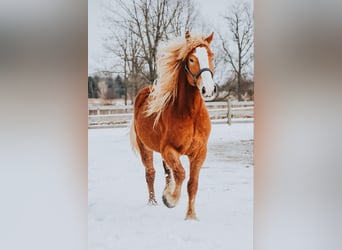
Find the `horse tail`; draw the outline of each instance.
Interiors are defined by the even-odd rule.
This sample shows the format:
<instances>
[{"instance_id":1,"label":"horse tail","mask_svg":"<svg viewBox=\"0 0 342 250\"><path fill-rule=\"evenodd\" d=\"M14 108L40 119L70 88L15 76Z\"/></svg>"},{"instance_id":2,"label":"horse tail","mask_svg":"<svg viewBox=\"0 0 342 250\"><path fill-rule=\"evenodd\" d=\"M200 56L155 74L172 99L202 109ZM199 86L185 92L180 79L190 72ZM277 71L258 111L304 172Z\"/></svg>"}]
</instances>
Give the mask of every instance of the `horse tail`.
<instances>
[{"instance_id":1,"label":"horse tail","mask_svg":"<svg viewBox=\"0 0 342 250\"><path fill-rule=\"evenodd\" d=\"M134 120L134 116L133 119L131 123L130 134L130 140L133 152L141 154L140 153L140 151L138 146L136 133L135 129Z\"/></svg>"}]
</instances>

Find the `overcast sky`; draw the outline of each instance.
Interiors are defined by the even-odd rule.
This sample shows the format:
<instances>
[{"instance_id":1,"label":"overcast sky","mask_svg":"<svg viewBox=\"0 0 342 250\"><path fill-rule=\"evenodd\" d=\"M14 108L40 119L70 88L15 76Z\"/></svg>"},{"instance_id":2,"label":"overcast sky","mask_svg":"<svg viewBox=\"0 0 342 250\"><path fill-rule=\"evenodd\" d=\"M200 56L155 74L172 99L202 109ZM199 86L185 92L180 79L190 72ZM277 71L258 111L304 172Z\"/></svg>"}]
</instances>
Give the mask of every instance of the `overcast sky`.
<instances>
[{"instance_id":1,"label":"overcast sky","mask_svg":"<svg viewBox=\"0 0 342 250\"><path fill-rule=\"evenodd\" d=\"M88 74L94 72L103 67L103 61L105 57L105 53L103 47L103 35L104 31L101 27L103 26L102 21L103 11L103 2L107 0L88 0ZM217 29L220 25L220 15L223 15L233 1L234 0L194 0L195 4L199 7L201 14L202 18L204 18L208 24L213 25Z\"/></svg>"}]
</instances>

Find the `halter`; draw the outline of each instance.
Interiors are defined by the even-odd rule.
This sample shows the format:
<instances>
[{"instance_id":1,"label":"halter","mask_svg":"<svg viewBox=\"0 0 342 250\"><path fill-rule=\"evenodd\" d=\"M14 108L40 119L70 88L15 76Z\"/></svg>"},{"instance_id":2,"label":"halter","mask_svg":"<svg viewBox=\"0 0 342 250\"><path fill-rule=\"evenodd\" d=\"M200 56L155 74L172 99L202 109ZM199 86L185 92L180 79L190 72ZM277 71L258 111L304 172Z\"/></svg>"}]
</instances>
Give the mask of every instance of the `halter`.
<instances>
[{"instance_id":1,"label":"halter","mask_svg":"<svg viewBox=\"0 0 342 250\"><path fill-rule=\"evenodd\" d=\"M208 68L203 68L199 70L196 74L193 74L188 68L187 64L185 64L185 69L187 73L188 73L192 76L193 80L193 84L196 85L197 78L205 71L209 71L210 72L212 77L213 77L213 72Z\"/></svg>"}]
</instances>

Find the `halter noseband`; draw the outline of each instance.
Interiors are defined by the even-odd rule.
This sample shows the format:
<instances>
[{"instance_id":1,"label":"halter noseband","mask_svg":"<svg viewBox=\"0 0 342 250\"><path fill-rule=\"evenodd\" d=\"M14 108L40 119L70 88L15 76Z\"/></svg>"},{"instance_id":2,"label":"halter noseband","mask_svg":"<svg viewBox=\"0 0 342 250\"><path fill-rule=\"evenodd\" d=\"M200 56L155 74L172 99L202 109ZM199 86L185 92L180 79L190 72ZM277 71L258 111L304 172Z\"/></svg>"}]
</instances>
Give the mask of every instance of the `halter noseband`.
<instances>
[{"instance_id":1,"label":"halter noseband","mask_svg":"<svg viewBox=\"0 0 342 250\"><path fill-rule=\"evenodd\" d=\"M188 68L187 64L185 64L185 69L187 73L188 73L192 76L193 80L193 84L196 85L197 78L205 71L209 71L210 72L212 77L213 77L213 72L208 68L203 68L199 70L196 74L193 74Z\"/></svg>"}]
</instances>

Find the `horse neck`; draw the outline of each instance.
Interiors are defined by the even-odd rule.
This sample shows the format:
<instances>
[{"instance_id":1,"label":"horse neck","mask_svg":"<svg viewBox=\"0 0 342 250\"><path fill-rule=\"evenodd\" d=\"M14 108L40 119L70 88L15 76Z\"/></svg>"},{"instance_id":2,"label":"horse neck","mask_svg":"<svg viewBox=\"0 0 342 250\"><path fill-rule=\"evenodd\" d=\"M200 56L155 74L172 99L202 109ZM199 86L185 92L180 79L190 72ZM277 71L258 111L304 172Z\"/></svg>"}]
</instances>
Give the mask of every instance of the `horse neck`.
<instances>
[{"instance_id":1,"label":"horse neck","mask_svg":"<svg viewBox=\"0 0 342 250\"><path fill-rule=\"evenodd\" d=\"M177 97L175 103L175 108L178 114L191 114L196 112L196 109L198 109L203 101L202 100L201 96L198 89L197 88L190 85L187 81L187 79L184 72L180 72L178 83L177 93Z\"/></svg>"}]
</instances>

